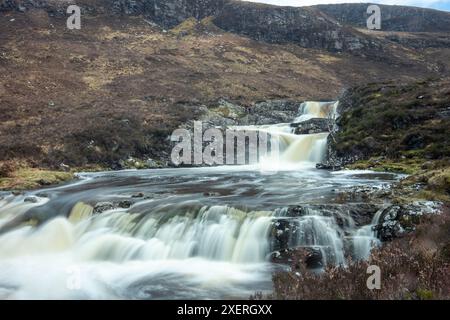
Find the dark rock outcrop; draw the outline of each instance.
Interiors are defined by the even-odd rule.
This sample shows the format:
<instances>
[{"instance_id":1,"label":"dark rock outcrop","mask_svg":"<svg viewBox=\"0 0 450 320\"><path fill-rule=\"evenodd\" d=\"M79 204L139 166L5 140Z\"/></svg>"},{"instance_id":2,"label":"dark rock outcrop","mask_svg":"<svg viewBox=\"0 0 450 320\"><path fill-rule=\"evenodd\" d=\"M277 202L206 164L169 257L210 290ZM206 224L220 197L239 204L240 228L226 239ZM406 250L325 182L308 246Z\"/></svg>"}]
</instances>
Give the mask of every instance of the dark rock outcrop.
<instances>
[{"instance_id":1,"label":"dark rock outcrop","mask_svg":"<svg viewBox=\"0 0 450 320\"><path fill-rule=\"evenodd\" d=\"M235 1L230 1L214 19L214 23L221 28L227 31L247 36L256 40L264 41L272 43L285 43L292 42L304 47L326 49L332 51L357 51L363 49L378 47L376 43L367 39L367 38L355 30L342 27L317 9L306 7L295 8L291 7L283 7L251 3Z\"/></svg>"},{"instance_id":2,"label":"dark rock outcrop","mask_svg":"<svg viewBox=\"0 0 450 320\"><path fill-rule=\"evenodd\" d=\"M1 1L0 2L0 12L5 11L18 10L18 6L14 0L3 0Z\"/></svg>"},{"instance_id":3,"label":"dark rock outcrop","mask_svg":"<svg viewBox=\"0 0 450 320\"><path fill-rule=\"evenodd\" d=\"M84 12L106 11L114 14L141 15L164 28L171 28L190 18L201 19L212 16L214 24L226 31L244 35L254 39L274 43L295 43L303 47L324 49L332 51L358 51L371 48L380 48L379 44L351 28L344 28L317 9L309 7L298 8L290 7L283 7L229 0L118 0L110 1L99 0L92 2L80 2L79 5L83 7ZM0 4L0 10L15 10L33 8L45 9L49 14L61 16L65 15L65 4L46 0L3 0Z\"/></svg>"},{"instance_id":4,"label":"dark rock outcrop","mask_svg":"<svg viewBox=\"0 0 450 320\"><path fill-rule=\"evenodd\" d=\"M304 134L314 134L326 132L330 132L334 125L332 120L328 119L320 118L315 118L317 119L312 119L299 123L295 123L291 124L291 127L295 128L294 133L299 135Z\"/></svg>"},{"instance_id":5,"label":"dark rock outcrop","mask_svg":"<svg viewBox=\"0 0 450 320\"><path fill-rule=\"evenodd\" d=\"M373 228L377 233L378 238L382 241L389 241L403 236L415 230L416 225L420 223L420 218L424 215L435 214L439 213L439 209L442 204L437 202L425 201L418 201L411 204L403 205L392 205L382 211L378 224Z\"/></svg>"},{"instance_id":6,"label":"dark rock outcrop","mask_svg":"<svg viewBox=\"0 0 450 320\"><path fill-rule=\"evenodd\" d=\"M369 4L352 4L322 5L310 7L283 7L232 0L101 0L89 1L81 0L76 3L82 7L83 12L94 13L101 12L131 15L141 15L164 28L171 28L190 18L201 19L208 17L214 17L214 23L223 30L247 36L254 39L274 43L295 43L303 47L324 49L332 51L340 51L357 52L363 50L365 54L369 54L371 50L381 48L379 41L368 37L351 27L365 27L367 16L366 10ZM382 26L384 31L431 32L448 32L450 28L450 13L420 8L382 5ZM67 3L49 0L0 0L0 11L6 11L15 10L23 12L31 8L38 8L46 10L51 16L64 16Z\"/></svg>"},{"instance_id":7,"label":"dark rock outcrop","mask_svg":"<svg viewBox=\"0 0 450 320\"><path fill-rule=\"evenodd\" d=\"M403 6L379 5L381 10L382 26L382 31L424 32L450 32L450 13L431 9ZM360 28L366 28L366 21L369 15L366 13L369 3L355 3L351 4L336 4L318 5L314 7L343 24L345 24Z\"/></svg>"},{"instance_id":8,"label":"dark rock outcrop","mask_svg":"<svg viewBox=\"0 0 450 320\"><path fill-rule=\"evenodd\" d=\"M278 123L290 123L297 115L300 102L287 100L273 100L258 102L249 107L233 103L224 99L221 99L213 106L208 107L204 106L197 106L196 108L202 112L202 116L198 119L203 122L205 129L213 127L221 127L225 128L229 126L234 126L238 125L242 126L253 125L266 125ZM192 124L188 127L192 129Z\"/></svg>"},{"instance_id":9,"label":"dark rock outcrop","mask_svg":"<svg viewBox=\"0 0 450 320\"><path fill-rule=\"evenodd\" d=\"M350 203L346 204L331 204L294 206L287 208L281 210L279 215L289 218L296 218L319 213L322 216L329 217L333 217L338 225L343 228L358 226L363 226L371 223L372 219L376 212L380 209L380 205L372 203Z\"/></svg>"},{"instance_id":10,"label":"dark rock outcrop","mask_svg":"<svg viewBox=\"0 0 450 320\"><path fill-rule=\"evenodd\" d=\"M134 15L143 15L150 19L154 22L166 28L170 28L179 24L189 18L203 19L203 18L216 15L229 0L116 0L112 2L113 10L118 13L122 13Z\"/></svg>"},{"instance_id":11,"label":"dark rock outcrop","mask_svg":"<svg viewBox=\"0 0 450 320\"><path fill-rule=\"evenodd\" d=\"M99 202L101 203L97 203L94 207L94 214L99 214L110 210L115 209L115 207L113 203L109 202Z\"/></svg>"}]
</instances>

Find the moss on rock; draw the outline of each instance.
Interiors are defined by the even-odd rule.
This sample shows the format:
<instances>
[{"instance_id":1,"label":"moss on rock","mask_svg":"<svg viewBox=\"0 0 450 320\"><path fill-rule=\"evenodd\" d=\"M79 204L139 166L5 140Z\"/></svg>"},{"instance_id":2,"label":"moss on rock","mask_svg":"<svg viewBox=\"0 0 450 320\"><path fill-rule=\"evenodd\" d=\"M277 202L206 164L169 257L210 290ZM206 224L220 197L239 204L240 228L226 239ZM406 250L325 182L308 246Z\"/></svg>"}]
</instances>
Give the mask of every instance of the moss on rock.
<instances>
[{"instance_id":1,"label":"moss on rock","mask_svg":"<svg viewBox=\"0 0 450 320\"><path fill-rule=\"evenodd\" d=\"M73 172L66 172L46 170L20 166L14 171L10 173L8 177L0 177L0 190L23 190L34 189L46 186L58 184L69 181L75 178Z\"/></svg>"}]
</instances>

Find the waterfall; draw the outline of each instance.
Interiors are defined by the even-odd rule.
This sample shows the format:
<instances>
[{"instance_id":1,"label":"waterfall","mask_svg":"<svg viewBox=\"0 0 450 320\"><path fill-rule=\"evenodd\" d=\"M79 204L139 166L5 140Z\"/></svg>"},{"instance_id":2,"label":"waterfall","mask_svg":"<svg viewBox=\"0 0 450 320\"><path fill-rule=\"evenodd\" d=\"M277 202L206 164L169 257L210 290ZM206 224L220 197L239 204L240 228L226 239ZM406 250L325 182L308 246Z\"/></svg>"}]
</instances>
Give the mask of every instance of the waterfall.
<instances>
[{"instance_id":1,"label":"waterfall","mask_svg":"<svg viewBox=\"0 0 450 320\"><path fill-rule=\"evenodd\" d=\"M288 124L274 124L276 125L252 126L241 127L242 130L254 130L263 131L269 133L274 137L278 139L280 148L280 153L276 158L270 157L261 161L266 169L269 163L270 167L279 170L283 168L291 170L293 164L309 164L313 166L325 159L327 146L328 132L313 134L297 135L293 133L293 128ZM337 115L338 102L320 102L311 101L302 103L299 109L299 115L294 122L299 123L318 118L335 119Z\"/></svg>"},{"instance_id":2,"label":"waterfall","mask_svg":"<svg viewBox=\"0 0 450 320\"><path fill-rule=\"evenodd\" d=\"M287 138L289 141L286 148L282 151L281 156L281 161L286 163L290 163L309 162L316 163L320 162L324 159L326 151L326 146L328 135L328 133L320 133L322 134L300 135L292 135Z\"/></svg>"},{"instance_id":3,"label":"waterfall","mask_svg":"<svg viewBox=\"0 0 450 320\"><path fill-rule=\"evenodd\" d=\"M335 119L337 115L337 108L339 103L334 101L335 102L324 102L309 101L302 103L299 109L299 116L295 119L295 123L303 122L315 118L324 118Z\"/></svg>"},{"instance_id":4,"label":"waterfall","mask_svg":"<svg viewBox=\"0 0 450 320\"><path fill-rule=\"evenodd\" d=\"M368 259L371 253L372 249L380 245L380 241L377 237L376 231L374 231L374 227L379 224L379 221L384 208L376 213L370 225L364 226L357 230L353 238L353 252L355 259L360 260L364 260Z\"/></svg>"},{"instance_id":5,"label":"waterfall","mask_svg":"<svg viewBox=\"0 0 450 320\"><path fill-rule=\"evenodd\" d=\"M85 203L77 203L71 211L71 219L64 217L55 218L38 227L24 226L0 235L0 299L98 299L135 298L150 299L158 298L175 299L217 299L227 297L248 297L256 291L266 291L270 289L272 268L267 262L270 251L270 233L272 226L272 211L244 211L227 206L205 206L194 209L190 206L170 206L165 210L144 214L133 214L126 210L118 209L91 215L91 209ZM77 279L81 280L79 289L73 287L72 279Z\"/></svg>"},{"instance_id":6,"label":"waterfall","mask_svg":"<svg viewBox=\"0 0 450 320\"><path fill-rule=\"evenodd\" d=\"M291 239L293 247L308 247L320 250L323 260L323 265L331 264L332 265L345 265L344 249L344 245L342 236L334 218L330 217L325 217L318 215L309 215L297 219L294 224L296 228L296 235Z\"/></svg>"},{"instance_id":7,"label":"waterfall","mask_svg":"<svg viewBox=\"0 0 450 320\"><path fill-rule=\"evenodd\" d=\"M270 250L268 236L271 225L271 212L245 212L226 206L202 207L197 213L186 209L183 214L176 215L166 221L166 217L150 215L142 217L134 216L125 211L116 211L94 216L85 216L83 220L77 219L76 221L59 218L53 220L36 230L28 227L0 236L0 258L8 258L20 256L65 251L70 250L77 259L84 261L94 261L99 260L121 262L132 260L156 260L187 259L197 257L213 260L237 263L257 263L266 261L266 257ZM85 204L77 204L74 209L79 208Z\"/></svg>"},{"instance_id":8,"label":"waterfall","mask_svg":"<svg viewBox=\"0 0 450 320\"><path fill-rule=\"evenodd\" d=\"M188 169L184 168L153 171L93 174L86 181L15 196L7 194L0 196L0 299L42 298L95 299L135 298L154 299L160 298L183 299L247 298L256 291L267 292L271 290L271 277L276 265L269 262L274 250L293 248L308 248L320 253L322 265L346 265L345 250L358 259L367 259L373 246L379 243L373 228L380 218L381 210L374 218L372 225L355 230L353 218L345 213L329 212L309 204L332 201L334 188L362 183L346 175L340 176L315 169L315 164L324 160L329 132L295 135L291 124L236 127L237 130L253 130L266 132L279 139L279 155L275 158L263 158L255 166ZM337 102L304 102L299 109L297 123L317 118L335 118L337 114ZM72 290L67 283L71 278L67 270L78 270L82 274L83 284L81 290ZM271 175L262 174L254 167L267 165L280 171L289 171ZM287 214L290 207L303 203L299 214ZM100 202L110 204L106 212L97 209ZM277 225L281 221L284 229Z\"/></svg>"}]
</instances>

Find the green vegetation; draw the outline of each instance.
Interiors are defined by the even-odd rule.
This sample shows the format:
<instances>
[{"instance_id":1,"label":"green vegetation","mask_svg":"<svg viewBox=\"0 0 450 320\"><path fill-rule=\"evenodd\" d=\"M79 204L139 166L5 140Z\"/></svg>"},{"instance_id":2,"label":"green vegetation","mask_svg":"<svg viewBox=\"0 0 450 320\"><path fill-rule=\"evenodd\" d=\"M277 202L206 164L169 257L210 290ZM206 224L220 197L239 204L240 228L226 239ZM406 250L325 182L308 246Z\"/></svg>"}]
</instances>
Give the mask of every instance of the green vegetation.
<instances>
[{"instance_id":1,"label":"green vegetation","mask_svg":"<svg viewBox=\"0 0 450 320\"><path fill-rule=\"evenodd\" d=\"M342 129L336 136L337 143L336 148L339 155L354 155L364 159L382 156L400 163L408 164L402 159L417 159L423 161L450 157L450 136L447 131L450 126L450 119L446 114L450 105L450 82L446 80L429 80L406 84L395 85L391 83L377 84L371 84L349 90L342 103L343 115L338 124ZM418 168L413 162L421 162L413 160L411 164L413 168L405 170L409 173ZM395 167L392 169L405 169Z\"/></svg>"},{"instance_id":2,"label":"green vegetation","mask_svg":"<svg viewBox=\"0 0 450 320\"><path fill-rule=\"evenodd\" d=\"M348 169L361 170L371 170L381 172L388 172L408 174L414 174L420 172L423 161L420 159L415 158L411 159L404 159L394 160L379 158L370 158L372 159L358 161L352 164L348 165Z\"/></svg>"},{"instance_id":3,"label":"green vegetation","mask_svg":"<svg viewBox=\"0 0 450 320\"><path fill-rule=\"evenodd\" d=\"M410 175L407 179L403 180L399 187L407 187L410 191L403 190L403 194L400 198L450 201L450 116L449 112L450 102L450 79L428 79L406 84L383 83L379 84L370 84L350 89L344 96L341 103L341 117L338 122L341 130L335 136L336 142L334 146L338 157L346 159L360 159L346 166L350 169L368 169L376 171L401 173ZM409 192L418 184L423 185L415 192Z\"/></svg>"},{"instance_id":4,"label":"green vegetation","mask_svg":"<svg viewBox=\"0 0 450 320\"><path fill-rule=\"evenodd\" d=\"M46 186L57 184L69 181L75 178L74 177L73 173L69 172L52 171L26 167L20 167L12 171L8 172L7 176L0 176L0 190L22 190L33 189L41 187Z\"/></svg>"}]
</instances>

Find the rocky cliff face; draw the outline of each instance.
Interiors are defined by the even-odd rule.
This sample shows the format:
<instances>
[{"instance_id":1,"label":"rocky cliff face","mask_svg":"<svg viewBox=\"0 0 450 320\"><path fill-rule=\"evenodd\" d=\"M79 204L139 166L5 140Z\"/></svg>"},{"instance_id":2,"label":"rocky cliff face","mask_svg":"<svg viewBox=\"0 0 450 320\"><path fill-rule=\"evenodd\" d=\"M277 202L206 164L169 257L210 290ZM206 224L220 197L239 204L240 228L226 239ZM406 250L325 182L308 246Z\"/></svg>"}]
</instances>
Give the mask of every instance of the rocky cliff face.
<instances>
[{"instance_id":1,"label":"rocky cliff face","mask_svg":"<svg viewBox=\"0 0 450 320\"><path fill-rule=\"evenodd\" d=\"M362 49L366 49L372 46L376 46L375 42L370 42L362 35L353 30L344 28L315 8L306 7L302 8L281 7L234 1L230 1L214 20L215 24L221 28L227 31L247 36L254 39L274 43L285 43L290 42L295 43L303 47L316 48L321 48L333 51L353 51Z\"/></svg>"},{"instance_id":2,"label":"rocky cliff face","mask_svg":"<svg viewBox=\"0 0 450 320\"><path fill-rule=\"evenodd\" d=\"M92 12L94 8L111 12L132 15L143 15L166 27L172 27L191 17L201 19L210 16L217 16L216 21L227 29L268 41L295 41L309 45L307 40L298 41L299 35L298 31L295 35L287 35L288 32L295 32L302 29L304 35L309 31L318 32L315 30L335 31L342 28L341 24L357 27L366 28L367 11L368 4L349 4L319 5L311 7L280 7L236 0L87 0L80 0L76 2ZM380 5L382 13L382 25L383 31L426 32L450 32L450 13L441 11L414 7ZM67 2L60 0L0 0L0 11L18 10L24 11L30 8L45 8L50 11L61 12L61 9L67 6ZM258 28L255 23L261 23Z\"/></svg>"},{"instance_id":3,"label":"rocky cliff face","mask_svg":"<svg viewBox=\"0 0 450 320\"><path fill-rule=\"evenodd\" d=\"M331 51L343 51L356 52L380 48L381 43L358 32L354 28L342 26L347 25L354 27L365 27L367 16L367 4L319 5L321 6L296 8L292 7L281 7L230 0L106 0L86 1L82 0L77 3L82 6L85 12L94 13L98 11L117 14L136 15L142 15L164 28L171 28L190 18L202 19L213 15L215 24L226 31L244 35L254 39L274 43L294 43L303 47L325 49ZM406 31L411 32L422 31L445 32L450 30L450 14L440 11L409 7L389 6L382 6L383 31ZM55 0L0 0L0 11L16 10L25 11L31 8L42 8L46 10L52 15L64 15L66 2Z\"/></svg>"},{"instance_id":4,"label":"rocky cliff face","mask_svg":"<svg viewBox=\"0 0 450 320\"><path fill-rule=\"evenodd\" d=\"M168 28L173 27L190 18L202 19L209 16L213 16L219 13L228 1L229 0L115 0L111 2L114 12L136 15L143 15L149 18L154 22L164 27Z\"/></svg>"},{"instance_id":5,"label":"rocky cliff face","mask_svg":"<svg viewBox=\"0 0 450 320\"><path fill-rule=\"evenodd\" d=\"M389 31L418 32L450 32L450 13L441 11L414 7L399 6L379 5L381 9L382 25L382 31ZM314 7L343 24L349 25L355 27L366 28L366 20L368 16L366 12L369 4L365 3L359 4L349 4L319 5Z\"/></svg>"},{"instance_id":6,"label":"rocky cliff face","mask_svg":"<svg viewBox=\"0 0 450 320\"><path fill-rule=\"evenodd\" d=\"M81 0L77 2L85 12L91 13L104 12L111 14L141 15L164 28L171 28L190 18L202 19L211 16L216 25L226 31L246 36L256 40L272 43L294 43L303 47L323 49L330 51L363 52L365 54L380 48L383 42L357 31L352 27L365 27L367 16L366 12L367 4L335 5L296 8L292 7L281 7L231 0L100 0L91 1ZM410 31L450 31L450 14L438 11L406 7L382 6L383 30ZM43 8L52 15L64 15L67 2L56 0L0 0L0 11L18 10L23 12L31 8Z\"/></svg>"},{"instance_id":7,"label":"rocky cliff face","mask_svg":"<svg viewBox=\"0 0 450 320\"><path fill-rule=\"evenodd\" d=\"M142 15L163 27L168 28L174 27L189 18L203 19L208 16L213 16L217 14L229 0L80 0L75 2L86 12L94 13L99 12L113 14L138 15ZM68 3L61 0L0 0L0 11L10 11L15 10L23 12L32 8L41 8L51 12L56 12L64 15Z\"/></svg>"}]
</instances>

